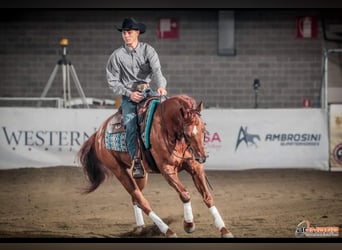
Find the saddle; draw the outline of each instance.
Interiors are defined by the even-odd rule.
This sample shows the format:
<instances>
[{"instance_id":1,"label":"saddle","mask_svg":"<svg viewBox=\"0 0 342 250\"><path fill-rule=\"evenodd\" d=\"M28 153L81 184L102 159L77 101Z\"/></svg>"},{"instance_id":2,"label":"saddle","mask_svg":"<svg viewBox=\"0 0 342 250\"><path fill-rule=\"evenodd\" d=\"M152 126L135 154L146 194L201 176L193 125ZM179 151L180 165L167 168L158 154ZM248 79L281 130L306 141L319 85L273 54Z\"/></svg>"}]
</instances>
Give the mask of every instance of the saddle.
<instances>
[{"instance_id":1,"label":"saddle","mask_svg":"<svg viewBox=\"0 0 342 250\"><path fill-rule=\"evenodd\" d=\"M112 134L121 133L125 132L124 124L123 122L122 115L122 111L121 106L118 111L114 114L110 121L108 122L106 130L107 132Z\"/></svg>"},{"instance_id":2,"label":"saddle","mask_svg":"<svg viewBox=\"0 0 342 250\"><path fill-rule=\"evenodd\" d=\"M151 168L156 171L159 171L149 150L151 146L150 141L150 131L154 112L157 105L160 101L159 97L151 96L147 98L137 106L138 133L139 143L137 143L137 152L142 152L145 156ZM105 137L105 144L107 149L117 151L124 152L128 151L126 143L126 133L123 121L122 115L122 111L121 106L118 111L114 114L108 123L106 128Z\"/></svg>"}]
</instances>

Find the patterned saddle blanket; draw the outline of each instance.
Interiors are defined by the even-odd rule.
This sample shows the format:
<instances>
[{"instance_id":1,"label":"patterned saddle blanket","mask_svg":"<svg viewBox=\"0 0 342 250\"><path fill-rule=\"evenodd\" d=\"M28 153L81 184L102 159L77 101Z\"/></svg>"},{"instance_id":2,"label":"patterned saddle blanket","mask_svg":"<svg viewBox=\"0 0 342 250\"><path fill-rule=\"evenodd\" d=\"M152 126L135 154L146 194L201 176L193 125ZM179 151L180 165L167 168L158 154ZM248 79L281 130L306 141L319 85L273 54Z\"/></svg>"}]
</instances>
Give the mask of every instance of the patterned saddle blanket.
<instances>
[{"instance_id":1,"label":"patterned saddle blanket","mask_svg":"<svg viewBox=\"0 0 342 250\"><path fill-rule=\"evenodd\" d=\"M105 144L107 149L117 151L124 152L128 152L126 141L126 133L123 122L121 108L119 111L115 113L109 122L106 129L105 134ZM149 98L143 103L138 106L138 119L140 135L146 149L148 149L151 147L150 140L150 131L154 112L157 105L160 101L159 98Z\"/></svg>"}]
</instances>

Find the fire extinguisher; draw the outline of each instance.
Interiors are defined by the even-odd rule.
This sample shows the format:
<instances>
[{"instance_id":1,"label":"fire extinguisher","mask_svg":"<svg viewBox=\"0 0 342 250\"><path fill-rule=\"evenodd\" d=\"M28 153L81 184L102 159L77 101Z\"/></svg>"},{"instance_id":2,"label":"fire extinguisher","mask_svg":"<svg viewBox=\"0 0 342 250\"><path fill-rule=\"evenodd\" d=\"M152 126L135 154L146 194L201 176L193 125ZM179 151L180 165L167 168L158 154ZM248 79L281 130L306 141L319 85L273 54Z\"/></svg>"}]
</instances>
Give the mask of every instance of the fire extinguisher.
<instances>
[{"instance_id":1,"label":"fire extinguisher","mask_svg":"<svg viewBox=\"0 0 342 250\"><path fill-rule=\"evenodd\" d=\"M299 31L301 34L303 38L308 38L312 37L312 21L311 17L305 17L301 18L299 26Z\"/></svg>"},{"instance_id":2,"label":"fire extinguisher","mask_svg":"<svg viewBox=\"0 0 342 250\"><path fill-rule=\"evenodd\" d=\"M312 106L312 103L310 99L306 98L304 98L303 101L302 105L304 108L308 108Z\"/></svg>"}]
</instances>

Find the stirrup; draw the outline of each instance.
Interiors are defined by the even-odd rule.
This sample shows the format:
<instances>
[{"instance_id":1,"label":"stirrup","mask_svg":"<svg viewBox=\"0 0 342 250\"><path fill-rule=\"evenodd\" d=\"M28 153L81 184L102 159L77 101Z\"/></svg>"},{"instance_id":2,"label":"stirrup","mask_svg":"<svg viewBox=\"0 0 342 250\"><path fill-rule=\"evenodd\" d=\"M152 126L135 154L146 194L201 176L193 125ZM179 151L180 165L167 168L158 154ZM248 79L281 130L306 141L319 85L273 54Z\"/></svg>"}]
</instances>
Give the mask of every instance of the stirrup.
<instances>
[{"instance_id":1,"label":"stirrup","mask_svg":"<svg viewBox=\"0 0 342 250\"><path fill-rule=\"evenodd\" d=\"M144 178L144 170L143 168L141 159L137 158L133 160L132 165L132 174L133 178L138 178L136 179L143 178Z\"/></svg>"}]
</instances>

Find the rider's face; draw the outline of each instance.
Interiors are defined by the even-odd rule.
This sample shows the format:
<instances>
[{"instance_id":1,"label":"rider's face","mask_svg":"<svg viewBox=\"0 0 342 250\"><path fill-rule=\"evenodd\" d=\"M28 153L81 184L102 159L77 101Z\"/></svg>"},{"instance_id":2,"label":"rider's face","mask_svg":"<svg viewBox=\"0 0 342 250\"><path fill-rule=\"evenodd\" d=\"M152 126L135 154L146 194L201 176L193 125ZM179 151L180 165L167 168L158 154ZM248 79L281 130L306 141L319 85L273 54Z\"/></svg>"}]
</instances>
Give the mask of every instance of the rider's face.
<instances>
[{"instance_id":1,"label":"rider's face","mask_svg":"<svg viewBox=\"0 0 342 250\"><path fill-rule=\"evenodd\" d=\"M138 42L138 37L140 33L140 31L138 30L123 30L122 33L122 37L126 45L129 47L135 48Z\"/></svg>"}]
</instances>

